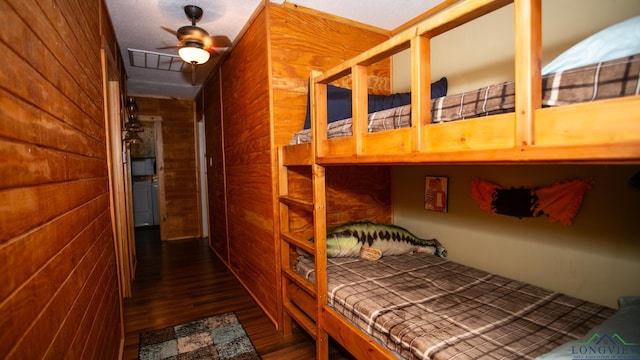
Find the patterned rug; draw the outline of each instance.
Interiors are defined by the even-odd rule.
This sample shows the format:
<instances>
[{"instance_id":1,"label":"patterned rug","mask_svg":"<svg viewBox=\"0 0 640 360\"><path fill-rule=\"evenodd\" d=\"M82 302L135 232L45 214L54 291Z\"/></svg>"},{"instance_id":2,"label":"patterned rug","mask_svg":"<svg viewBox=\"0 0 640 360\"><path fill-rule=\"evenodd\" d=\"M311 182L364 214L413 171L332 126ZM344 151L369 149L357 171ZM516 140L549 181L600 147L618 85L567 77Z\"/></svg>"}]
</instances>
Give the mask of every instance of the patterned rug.
<instances>
[{"instance_id":1,"label":"patterned rug","mask_svg":"<svg viewBox=\"0 0 640 360\"><path fill-rule=\"evenodd\" d=\"M139 360L153 359L189 360L194 359L247 360L261 359L237 317L232 311L226 314L218 315L188 323L151 331L140 334L139 343Z\"/></svg>"}]
</instances>

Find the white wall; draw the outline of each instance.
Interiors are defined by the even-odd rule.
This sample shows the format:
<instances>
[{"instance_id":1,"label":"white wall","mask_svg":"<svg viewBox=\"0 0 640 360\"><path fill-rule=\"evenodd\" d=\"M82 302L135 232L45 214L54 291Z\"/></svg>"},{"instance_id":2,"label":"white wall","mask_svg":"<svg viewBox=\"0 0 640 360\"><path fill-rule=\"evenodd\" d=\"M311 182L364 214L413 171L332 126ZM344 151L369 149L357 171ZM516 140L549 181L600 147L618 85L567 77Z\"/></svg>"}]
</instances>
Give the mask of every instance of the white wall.
<instances>
[{"instance_id":1,"label":"white wall","mask_svg":"<svg viewBox=\"0 0 640 360\"><path fill-rule=\"evenodd\" d=\"M494 12L432 39L431 44L431 79L436 80L444 76L448 77L450 94L476 89L488 84L514 80L513 54L514 50L513 23L513 5L509 5ZM610 25L640 14L640 0L543 0L543 62L543 66L573 44ZM397 92L410 91L410 60L408 50L393 57L393 89Z\"/></svg>"},{"instance_id":2,"label":"white wall","mask_svg":"<svg viewBox=\"0 0 640 360\"><path fill-rule=\"evenodd\" d=\"M534 165L508 166L468 165L444 166L402 166L394 168L394 222L425 238L435 237L445 245L452 260L609 306L616 307L618 295L640 295L640 191L629 186L627 179L640 170L640 166L622 165ZM585 194L583 205L570 227L543 217L522 219L485 212L471 199L470 184L474 178L484 179L505 187L541 187L559 180L573 178L594 178L595 186ZM449 176L448 213L441 213L424 209L424 184L426 175Z\"/></svg>"},{"instance_id":3,"label":"white wall","mask_svg":"<svg viewBox=\"0 0 640 360\"><path fill-rule=\"evenodd\" d=\"M483 269L612 307L617 307L617 297L623 295L640 295L640 191L631 189L627 183L629 177L640 170L640 166L568 165L466 166L405 166L394 169L394 222L424 237L436 237L448 248L451 259ZM508 6L486 18L482 18L432 40L432 79L448 76L450 94L473 89L495 82L513 80L512 54L513 50L513 6ZM547 185L557 180L576 177L594 177L596 186L586 194L582 208L570 227L541 218L520 219L486 213L480 210L470 196L470 181L476 177L486 179L507 187L535 187ZM543 0L543 65L572 44L609 25L640 14L640 0ZM425 175L449 176L449 213L440 213L424 210L423 201ZM406 53L394 57L394 91L405 91L409 89L408 57ZM481 41L489 37L493 37L492 41Z\"/></svg>"}]
</instances>

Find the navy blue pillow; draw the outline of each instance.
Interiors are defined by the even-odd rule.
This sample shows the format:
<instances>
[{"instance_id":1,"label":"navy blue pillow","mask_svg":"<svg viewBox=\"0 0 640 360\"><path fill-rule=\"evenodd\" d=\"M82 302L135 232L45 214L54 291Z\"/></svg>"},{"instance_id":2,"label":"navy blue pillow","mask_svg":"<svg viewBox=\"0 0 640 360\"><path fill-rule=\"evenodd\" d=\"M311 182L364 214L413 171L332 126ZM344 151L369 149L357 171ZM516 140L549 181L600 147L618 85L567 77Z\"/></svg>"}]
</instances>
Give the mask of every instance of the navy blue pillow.
<instances>
[{"instance_id":1,"label":"navy blue pillow","mask_svg":"<svg viewBox=\"0 0 640 360\"><path fill-rule=\"evenodd\" d=\"M352 99L351 90L331 85L327 85L328 119L328 123L352 117ZM398 93L389 95L368 95L368 113L379 111L405 105L410 104L411 100L411 93ZM439 98L446 95L448 86L447 79L448 78L444 77L439 80L431 84L431 99ZM310 110L309 91L307 97L307 105L304 129L310 129Z\"/></svg>"}]
</instances>

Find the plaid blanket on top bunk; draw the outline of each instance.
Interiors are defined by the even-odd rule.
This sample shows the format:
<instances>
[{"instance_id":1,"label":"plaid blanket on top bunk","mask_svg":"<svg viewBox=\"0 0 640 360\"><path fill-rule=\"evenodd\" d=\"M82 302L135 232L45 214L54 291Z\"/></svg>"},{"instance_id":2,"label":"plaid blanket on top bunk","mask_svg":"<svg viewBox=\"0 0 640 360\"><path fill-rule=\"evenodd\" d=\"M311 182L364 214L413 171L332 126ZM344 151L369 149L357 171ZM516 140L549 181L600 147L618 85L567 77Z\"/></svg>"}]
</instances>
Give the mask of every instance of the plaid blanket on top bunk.
<instances>
[{"instance_id":1,"label":"plaid blanket on top bunk","mask_svg":"<svg viewBox=\"0 0 640 360\"><path fill-rule=\"evenodd\" d=\"M579 338L612 315L615 310L521 282L509 279L427 254L415 253L411 255L386 256L376 261L369 261L358 258L328 258L328 301L331 306L358 327L401 356L408 359L477 359L481 358L510 359L532 359L549 351L561 344ZM314 282L313 258L299 257L296 261L296 270Z\"/></svg>"},{"instance_id":2,"label":"plaid blanket on top bunk","mask_svg":"<svg viewBox=\"0 0 640 360\"><path fill-rule=\"evenodd\" d=\"M542 105L547 107L565 105L640 94L640 54L632 56L585 66L544 76L542 80ZM475 90L431 100L431 115L433 124L473 118L503 113L513 112L515 108L515 85L512 81L491 85ZM369 114L369 132L374 132L409 127L411 123L411 105L399 107ZM351 136L351 118L328 124L328 139ZM311 134L309 128L295 134L290 144L311 142Z\"/></svg>"}]
</instances>

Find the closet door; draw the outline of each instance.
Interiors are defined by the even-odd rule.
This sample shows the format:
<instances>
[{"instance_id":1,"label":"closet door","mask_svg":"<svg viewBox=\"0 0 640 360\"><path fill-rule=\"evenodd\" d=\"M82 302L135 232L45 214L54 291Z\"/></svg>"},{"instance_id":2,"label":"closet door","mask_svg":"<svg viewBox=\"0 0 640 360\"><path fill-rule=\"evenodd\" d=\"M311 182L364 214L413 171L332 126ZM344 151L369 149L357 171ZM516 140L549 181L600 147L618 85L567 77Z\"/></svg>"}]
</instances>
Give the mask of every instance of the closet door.
<instances>
[{"instance_id":1,"label":"closet door","mask_svg":"<svg viewBox=\"0 0 640 360\"><path fill-rule=\"evenodd\" d=\"M228 240L226 222L226 200L225 177L223 144L222 111L222 105L219 73L215 73L203 89L206 146L205 155L207 174L209 217L209 246L228 266L229 262Z\"/></svg>"}]
</instances>

